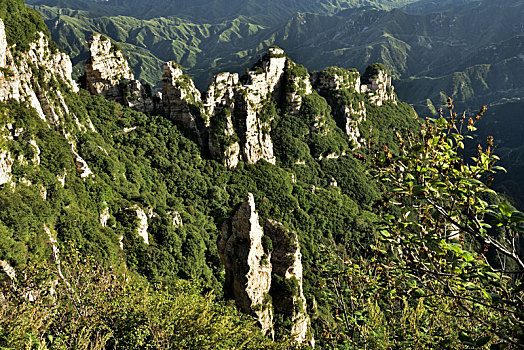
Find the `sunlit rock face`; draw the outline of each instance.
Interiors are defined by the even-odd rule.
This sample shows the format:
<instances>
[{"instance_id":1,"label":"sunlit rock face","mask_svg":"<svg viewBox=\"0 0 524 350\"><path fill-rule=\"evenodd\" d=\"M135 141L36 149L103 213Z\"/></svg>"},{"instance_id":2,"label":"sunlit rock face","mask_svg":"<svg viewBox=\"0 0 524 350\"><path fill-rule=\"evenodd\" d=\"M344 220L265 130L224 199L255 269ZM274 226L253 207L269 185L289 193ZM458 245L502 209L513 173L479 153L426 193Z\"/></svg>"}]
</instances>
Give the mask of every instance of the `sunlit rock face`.
<instances>
[{"instance_id":1,"label":"sunlit rock face","mask_svg":"<svg viewBox=\"0 0 524 350\"><path fill-rule=\"evenodd\" d=\"M362 85L361 88L361 92L369 94L370 101L380 107L385 101L391 101L396 104L397 100L396 94L394 92L394 87L391 83L392 79L383 65L379 64L373 64L368 67L361 80Z\"/></svg>"},{"instance_id":2,"label":"sunlit rock face","mask_svg":"<svg viewBox=\"0 0 524 350\"><path fill-rule=\"evenodd\" d=\"M59 118L69 111L60 90L50 91L44 85L49 84L51 80L60 81L68 85L74 92L79 90L72 78L72 64L68 55L62 52L51 50L48 39L40 32L37 40L30 44L29 49L25 52L15 52L16 48L8 47L4 23L0 19L0 68L0 101L5 101L11 99L18 101L27 101L38 113L42 119L56 125L60 123Z\"/></svg>"},{"instance_id":3,"label":"sunlit rock face","mask_svg":"<svg viewBox=\"0 0 524 350\"><path fill-rule=\"evenodd\" d=\"M273 336L273 319L272 308L268 298L271 281L271 269L270 258L262 247L262 238L264 234L259 222L259 218L255 208L254 196L250 193L247 198L229 220L223 225L221 238L219 242L219 253L226 270L226 291L235 301L241 311L255 315L264 333Z\"/></svg>"},{"instance_id":4,"label":"sunlit rock face","mask_svg":"<svg viewBox=\"0 0 524 350\"><path fill-rule=\"evenodd\" d=\"M360 134L359 126L361 122L366 120L366 109L364 100L360 98L360 93L362 89L360 74L355 70L348 70L336 67L331 67L323 70L312 75L311 79L314 87L321 95L328 99L332 108L333 115L339 126L348 136L354 149L363 146L365 141Z\"/></svg>"},{"instance_id":5,"label":"sunlit rock face","mask_svg":"<svg viewBox=\"0 0 524 350\"><path fill-rule=\"evenodd\" d=\"M240 160L250 163L255 163L262 159L275 165L276 161L273 150L273 145L270 134L272 117L263 110L268 100L278 100L282 92L283 79L287 60L284 51L278 48L270 48L251 71L250 71L239 80L237 74L225 73L216 76L207 93L205 106L207 115L209 119L209 147L212 155L216 158L221 160L230 168L234 168Z\"/></svg>"},{"instance_id":6,"label":"sunlit rock face","mask_svg":"<svg viewBox=\"0 0 524 350\"><path fill-rule=\"evenodd\" d=\"M181 67L174 62L166 62L163 67L162 88L162 103L164 115L169 118L181 122L184 127L197 131L197 118L203 113L200 93L196 88L191 78L183 73Z\"/></svg>"},{"instance_id":7,"label":"sunlit rock face","mask_svg":"<svg viewBox=\"0 0 524 350\"><path fill-rule=\"evenodd\" d=\"M140 81L136 80L123 53L107 38L99 34L94 34L90 37L89 44L90 58L86 61L85 68L86 88L93 94L99 94L109 99L143 112L151 112L154 108L153 101Z\"/></svg>"},{"instance_id":8,"label":"sunlit rock face","mask_svg":"<svg viewBox=\"0 0 524 350\"><path fill-rule=\"evenodd\" d=\"M274 336L276 327L286 327L285 333L289 333L297 344L308 344L314 347L314 340L310 331L310 319L307 313L306 300L303 293L303 276L300 247L297 234L284 227L281 223L271 220L266 220L263 228L260 224L255 205L254 197L250 192L246 199L223 225L221 238L218 244L219 254L225 268L225 287L226 295L234 299L239 309L256 317L264 333L268 335ZM281 314L286 321L284 325L274 323L274 314Z\"/></svg>"}]
</instances>

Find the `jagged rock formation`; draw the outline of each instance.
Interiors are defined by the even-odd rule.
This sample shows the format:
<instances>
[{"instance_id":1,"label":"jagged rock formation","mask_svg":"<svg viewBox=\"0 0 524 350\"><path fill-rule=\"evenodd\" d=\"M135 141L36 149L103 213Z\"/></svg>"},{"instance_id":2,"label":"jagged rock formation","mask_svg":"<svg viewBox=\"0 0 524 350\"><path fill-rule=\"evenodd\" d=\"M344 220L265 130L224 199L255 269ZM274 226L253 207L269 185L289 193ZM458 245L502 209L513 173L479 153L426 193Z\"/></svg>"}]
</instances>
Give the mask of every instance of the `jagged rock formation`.
<instances>
[{"instance_id":1,"label":"jagged rock formation","mask_svg":"<svg viewBox=\"0 0 524 350\"><path fill-rule=\"evenodd\" d=\"M362 84L361 92L369 94L370 101L380 107L385 101L391 101L396 104L397 102L396 94L394 92L394 88L391 82L391 77L388 73L384 65L380 64L373 64L368 67L361 80Z\"/></svg>"},{"instance_id":2,"label":"jagged rock formation","mask_svg":"<svg viewBox=\"0 0 524 350\"><path fill-rule=\"evenodd\" d=\"M302 105L303 97L312 93L313 91L310 77L305 67L299 65L287 59L286 64L286 105L288 113L294 115L298 114Z\"/></svg>"},{"instance_id":3,"label":"jagged rock formation","mask_svg":"<svg viewBox=\"0 0 524 350\"><path fill-rule=\"evenodd\" d=\"M181 67L174 62L166 62L163 67L162 88L162 105L165 116L177 121L180 121L185 128L192 129L197 131L197 118L203 114L200 92L196 88L191 78L183 73Z\"/></svg>"},{"instance_id":4,"label":"jagged rock formation","mask_svg":"<svg viewBox=\"0 0 524 350\"><path fill-rule=\"evenodd\" d=\"M217 159L222 159L227 167L231 169L236 167L240 159L240 148L239 139L236 134L233 122L233 113L235 110L235 95L240 86L238 74L226 73L219 74L215 77L206 94L206 101L204 105L206 112L206 116L212 116L212 120L208 118L206 123L210 129L209 133L208 144L209 149L212 156Z\"/></svg>"},{"instance_id":5,"label":"jagged rock formation","mask_svg":"<svg viewBox=\"0 0 524 350\"><path fill-rule=\"evenodd\" d=\"M182 217L178 211L173 211L175 212L168 212L167 214L171 216L172 216L172 226L177 228L183 226L183 222Z\"/></svg>"},{"instance_id":6,"label":"jagged rock formation","mask_svg":"<svg viewBox=\"0 0 524 350\"><path fill-rule=\"evenodd\" d=\"M0 22L0 67L5 67L6 63L6 53L8 45L5 31L5 27L4 23L1 19Z\"/></svg>"},{"instance_id":7,"label":"jagged rock formation","mask_svg":"<svg viewBox=\"0 0 524 350\"><path fill-rule=\"evenodd\" d=\"M255 163L262 159L274 164L276 160L273 151L273 145L270 135L271 129L270 125L271 119L263 109L265 100L279 98L286 62L285 52L278 48L270 48L260 61L255 65L254 70L250 71L243 77L241 86L237 84L235 76L227 73L219 75L214 79L214 83L210 86L206 103L207 110L210 115L211 131L209 140L211 153L223 160L228 167L233 168L237 165L239 160L251 163ZM212 107L213 102L216 97L220 108ZM222 103L229 100L229 106Z\"/></svg>"},{"instance_id":8,"label":"jagged rock formation","mask_svg":"<svg viewBox=\"0 0 524 350\"><path fill-rule=\"evenodd\" d=\"M218 244L220 257L225 266L226 278L226 294L235 299L236 305L244 312L256 316L264 332L273 335L275 327L282 326L273 324L273 313L282 314L291 324L290 334L298 344L308 343L314 346L314 341L308 330L310 326L310 321L306 311L306 302L302 288L302 272L301 255L297 235L287 229L281 224L271 220L267 221L262 229L256 209L253 195L249 193L247 198L229 220L224 223L221 238Z\"/></svg>"},{"instance_id":9,"label":"jagged rock formation","mask_svg":"<svg viewBox=\"0 0 524 350\"><path fill-rule=\"evenodd\" d=\"M224 72L215 76L207 92L204 107L207 115L210 116L214 115L217 110L232 105L234 102L235 91L239 83L239 76L235 73ZM205 125L209 126L209 120L207 120Z\"/></svg>"},{"instance_id":10,"label":"jagged rock formation","mask_svg":"<svg viewBox=\"0 0 524 350\"><path fill-rule=\"evenodd\" d=\"M126 59L118 48L108 39L98 34L93 34L90 38L89 42L90 58L86 61L85 68L85 74L87 89L93 94L100 94L109 99L143 112L150 112L154 110L153 100L139 81L135 79Z\"/></svg>"},{"instance_id":11,"label":"jagged rock formation","mask_svg":"<svg viewBox=\"0 0 524 350\"><path fill-rule=\"evenodd\" d=\"M105 202L102 204L104 205L104 209L100 212L99 217L100 225L103 227L107 227L107 224L109 220L111 217L108 204Z\"/></svg>"},{"instance_id":12,"label":"jagged rock formation","mask_svg":"<svg viewBox=\"0 0 524 350\"><path fill-rule=\"evenodd\" d=\"M36 110L42 119L58 125L60 116L68 112L68 108L59 89L51 91L43 86L59 79L75 91L79 90L72 78L72 64L68 55L62 52L52 51L47 38L41 32L37 41L30 44L30 49L23 53L15 52L16 48L8 47L6 37L4 24L0 19L0 69L0 101L5 101L12 98L17 101L28 100L29 104Z\"/></svg>"},{"instance_id":13,"label":"jagged rock formation","mask_svg":"<svg viewBox=\"0 0 524 350\"><path fill-rule=\"evenodd\" d=\"M302 287L303 275L301 259L302 257L300 250L297 234L284 227L281 223L271 220L266 220L264 227L264 233L271 239L273 249L271 257L272 271L272 284L270 292L275 314L281 314L291 322L290 336L299 344L309 343L314 347L314 339L307 333L310 326L310 320L306 311L307 307Z\"/></svg>"},{"instance_id":14,"label":"jagged rock formation","mask_svg":"<svg viewBox=\"0 0 524 350\"><path fill-rule=\"evenodd\" d=\"M133 205L130 209L134 211L136 213L138 220L137 234L142 238L145 244L149 244L148 229L148 218L146 213L143 208L137 205Z\"/></svg>"},{"instance_id":15,"label":"jagged rock formation","mask_svg":"<svg viewBox=\"0 0 524 350\"><path fill-rule=\"evenodd\" d=\"M9 265L9 263L3 260L0 260L0 272L1 272L7 276L11 281L14 281L16 278L16 272L13 267Z\"/></svg>"},{"instance_id":16,"label":"jagged rock formation","mask_svg":"<svg viewBox=\"0 0 524 350\"><path fill-rule=\"evenodd\" d=\"M262 238L264 234L259 222L259 216L255 209L254 195L249 194L247 200L242 203L234 215L223 225L221 238L218 244L220 257L225 266L226 276L226 293L235 299L236 304L242 311L256 316L264 333L272 336L274 334L273 327L273 314L271 305L268 297L271 284L271 268L270 257L264 250L262 244Z\"/></svg>"},{"instance_id":17,"label":"jagged rock formation","mask_svg":"<svg viewBox=\"0 0 524 350\"><path fill-rule=\"evenodd\" d=\"M314 85L315 89L323 91L330 90L349 90L350 92L357 93L361 91L360 75L355 69L349 70L337 67L329 67L320 72L312 73L311 78L312 84Z\"/></svg>"},{"instance_id":18,"label":"jagged rock formation","mask_svg":"<svg viewBox=\"0 0 524 350\"><path fill-rule=\"evenodd\" d=\"M12 176L12 166L14 161L11 157L11 155L8 151L4 150L0 152L0 185L3 184L11 182Z\"/></svg>"},{"instance_id":19,"label":"jagged rock formation","mask_svg":"<svg viewBox=\"0 0 524 350\"><path fill-rule=\"evenodd\" d=\"M29 49L24 52L16 51L16 47L9 47L7 43L4 24L0 19L0 101L5 101L11 99L18 101L27 101L37 112L41 119L56 126L70 142L72 149L72 153L78 155L75 151L74 142L69 133L64 130L64 116L69 114L69 109L60 88L56 88L57 84L62 83L69 87L72 91L77 92L78 88L72 77L72 64L68 55L62 52L51 50L48 39L40 32L37 40L30 44ZM14 161L8 151L2 150L0 154L0 183L6 183L11 181L11 167ZM2 129L2 137L6 139L12 139L24 134L24 129L13 127L13 123L7 123ZM28 143L36 151L34 162L38 166L40 150L31 134L23 136L29 138ZM75 120L79 128L86 128L79 121ZM22 163L28 162L21 157L18 161ZM84 170L88 169L87 164L83 164Z\"/></svg>"},{"instance_id":20,"label":"jagged rock formation","mask_svg":"<svg viewBox=\"0 0 524 350\"><path fill-rule=\"evenodd\" d=\"M341 129L345 131L352 143L354 148L361 147L364 143L360 133L359 127L360 123L366 119L366 109L363 99L359 98L361 89L360 74L355 70L348 70L336 67L331 67L312 75L312 82L314 87L321 95L327 99L332 107L335 120Z\"/></svg>"}]
</instances>

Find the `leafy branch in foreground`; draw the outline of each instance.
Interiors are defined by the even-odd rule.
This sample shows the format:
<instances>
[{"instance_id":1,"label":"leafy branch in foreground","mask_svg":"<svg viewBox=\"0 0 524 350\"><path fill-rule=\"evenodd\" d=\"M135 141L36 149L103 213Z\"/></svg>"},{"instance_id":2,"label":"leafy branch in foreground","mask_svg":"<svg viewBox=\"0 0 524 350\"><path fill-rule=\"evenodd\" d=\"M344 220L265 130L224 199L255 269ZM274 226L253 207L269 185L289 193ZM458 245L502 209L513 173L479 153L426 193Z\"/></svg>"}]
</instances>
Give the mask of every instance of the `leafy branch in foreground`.
<instances>
[{"instance_id":1,"label":"leafy branch in foreground","mask_svg":"<svg viewBox=\"0 0 524 350\"><path fill-rule=\"evenodd\" d=\"M395 158L386 148L378 158L378 177L388 189L389 202L396 208L396 213L385 216L385 223L380 231L389 256L393 261L392 267L409 279L420 295L436 295L457 305L461 315L478 324L491 338L483 337L475 341L465 332L461 337L463 344L469 346L479 346L496 339L505 344L521 347L524 327L521 277L524 270L524 264L519 255L519 238L524 215L499 199L496 193L489 188L494 173L502 168L495 166L498 157L493 154L493 138L488 139L485 147L478 146L477 155L470 164L464 162L462 156L465 138L471 137L466 133L476 131L475 124L485 112L485 106L473 117L460 116L453 112L452 100L448 99L449 118L428 119L420 134L405 141L398 134L398 141L401 147L401 154Z\"/></svg>"},{"instance_id":2,"label":"leafy branch in foreground","mask_svg":"<svg viewBox=\"0 0 524 350\"><path fill-rule=\"evenodd\" d=\"M519 250L524 215L507 204L489 187L495 172L503 169L495 165L498 158L493 152L493 139L489 137L484 147L479 145L476 155L469 164L463 160L464 142L476 129L475 124L485 111L485 106L472 118L454 113L452 100L448 99L449 116L436 119L428 119L419 134L403 137L397 134L401 154L395 156L386 146L375 158L375 174L384 189L386 208L375 244L368 249L366 260L334 254L325 273L340 314L338 335L347 343L364 347L390 347L431 348L484 347L489 345L491 349L524 348L524 285L522 281L524 266ZM406 328L406 314L410 314L410 326Z\"/></svg>"}]
</instances>

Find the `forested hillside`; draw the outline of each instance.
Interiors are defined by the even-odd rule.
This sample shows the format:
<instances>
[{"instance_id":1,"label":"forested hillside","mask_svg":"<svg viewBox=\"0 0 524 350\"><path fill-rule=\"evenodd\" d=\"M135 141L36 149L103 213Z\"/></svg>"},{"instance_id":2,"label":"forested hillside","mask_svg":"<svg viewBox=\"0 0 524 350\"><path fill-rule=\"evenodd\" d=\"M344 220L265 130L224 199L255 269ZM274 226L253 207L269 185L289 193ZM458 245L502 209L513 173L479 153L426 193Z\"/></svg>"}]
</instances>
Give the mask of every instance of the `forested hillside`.
<instances>
[{"instance_id":1,"label":"forested hillside","mask_svg":"<svg viewBox=\"0 0 524 350\"><path fill-rule=\"evenodd\" d=\"M125 48L102 35L91 35L80 89L72 78L73 62L51 42L42 19L21 0L8 0L0 10L0 253L0 347L8 349L118 348L279 349L306 348L440 349L521 347L524 324L521 312L524 289L519 278L524 269L518 237L524 216L489 187L498 168L493 139L483 140L471 161L463 159L466 135L475 134L486 109L462 115L448 98L446 115L433 120L419 118L412 107L397 97L387 67L377 62L360 71L332 66L312 73L276 46L245 60L256 62L242 75L226 72L213 76L205 93L200 93L180 65L171 61L163 64L161 95L155 95L132 76L126 61ZM13 23L24 23L24 35L19 35ZM382 11L355 12L366 16Z\"/></svg>"},{"instance_id":2,"label":"forested hillside","mask_svg":"<svg viewBox=\"0 0 524 350\"><path fill-rule=\"evenodd\" d=\"M495 140L504 155L503 164L509 167L519 163L521 143L514 145L505 141L514 137L512 130L519 130L520 108L523 94L522 43L524 4L522 0L495 1L491 0L437 1L421 0L409 4L383 1L365 4L376 7L358 7L364 3L332 2L268 5L260 2L243 2L243 6L218 6L216 2L207 3L203 11L198 3L169 11L162 7L163 14L130 17L138 4L111 2L94 3L89 1L68 2L34 1L51 29L53 39L72 55L76 76L82 74L82 63L87 57L86 41L92 32L100 32L118 42L129 57L131 66L139 78L159 89L161 61L176 60L194 78L198 88L204 90L214 74L227 70L242 73L256 61L271 44L285 49L288 55L312 70L332 65L363 70L374 61L384 63L396 81L397 92L402 99L413 105L421 116L436 115L439 108L444 107L447 96L452 96L458 108L473 110L483 103L489 106L483 130L503 130ZM517 203L523 203L524 197L517 178L513 175L498 183L501 190L512 192ZM217 8L227 12L231 7L239 10L233 13L218 13ZM258 6L272 10L267 15ZM149 11L136 11L142 15Z\"/></svg>"}]
</instances>

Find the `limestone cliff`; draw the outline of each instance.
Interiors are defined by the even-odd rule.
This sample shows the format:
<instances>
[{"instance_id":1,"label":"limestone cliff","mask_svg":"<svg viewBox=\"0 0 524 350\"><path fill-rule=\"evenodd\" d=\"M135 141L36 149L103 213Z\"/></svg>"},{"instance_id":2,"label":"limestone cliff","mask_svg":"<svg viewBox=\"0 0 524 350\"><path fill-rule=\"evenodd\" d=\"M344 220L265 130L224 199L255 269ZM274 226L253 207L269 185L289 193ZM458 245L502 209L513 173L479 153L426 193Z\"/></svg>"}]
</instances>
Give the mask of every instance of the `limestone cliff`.
<instances>
[{"instance_id":1,"label":"limestone cliff","mask_svg":"<svg viewBox=\"0 0 524 350\"><path fill-rule=\"evenodd\" d=\"M380 64L373 64L368 67L361 79L362 86L360 91L369 95L370 101L380 107L385 101L391 101L396 104L397 102L396 94L394 92L394 87L391 82L391 77L388 73L384 65Z\"/></svg>"},{"instance_id":2,"label":"limestone cliff","mask_svg":"<svg viewBox=\"0 0 524 350\"><path fill-rule=\"evenodd\" d=\"M197 131L197 118L203 114L200 92L196 88L191 78L183 73L181 67L174 62L168 62L163 65L162 88L162 105L165 116L173 120L181 122L184 127L192 130Z\"/></svg>"},{"instance_id":3,"label":"limestone cliff","mask_svg":"<svg viewBox=\"0 0 524 350\"><path fill-rule=\"evenodd\" d=\"M272 116L268 111L264 110L265 102L278 100L281 93L281 88L286 62L285 52L278 48L270 48L254 67L254 68L241 78L241 84L237 84L235 76L227 73L217 76L208 91L206 103L207 113L210 117L211 130L210 145L211 153L221 160L232 169L240 160L250 163L255 163L262 159L274 164L276 160L273 151L273 144L270 136ZM217 126L227 126L222 133L222 128ZM216 97L217 104L212 103ZM225 107L230 111L224 113Z\"/></svg>"},{"instance_id":4,"label":"limestone cliff","mask_svg":"<svg viewBox=\"0 0 524 350\"><path fill-rule=\"evenodd\" d=\"M85 76L87 89L93 94L99 94L109 99L143 112L151 112L154 108L153 101L140 81L135 79L126 59L121 51L107 38L99 34L94 34L90 37L89 44L90 57L85 64Z\"/></svg>"},{"instance_id":5,"label":"limestone cliff","mask_svg":"<svg viewBox=\"0 0 524 350\"><path fill-rule=\"evenodd\" d=\"M73 118L78 129L85 130L86 126L79 121L75 116L70 114L61 86L68 88L74 92L78 92L78 88L72 77L72 64L68 55L56 49L52 49L48 39L43 33L38 33L38 39L30 44L27 51L18 51L16 47L9 47L7 43L4 25L0 19L0 101L6 101L11 99L21 102L25 101L36 110L41 119L60 130L71 146L71 152L75 157L80 171L84 178L93 173L76 151L75 141L71 134L70 128L66 127L66 120ZM32 135L26 135L24 129L16 127L16 120L9 120L1 129L0 138L8 141L14 138L21 138L26 140L36 152L37 156L34 160L34 164L39 164L39 148ZM0 183L6 183L10 181L11 167L14 161L8 150L1 150L0 155ZM26 162L22 154L17 160L22 163ZM91 123L88 119L85 123L94 131Z\"/></svg>"},{"instance_id":6,"label":"limestone cliff","mask_svg":"<svg viewBox=\"0 0 524 350\"><path fill-rule=\"evenodd\" d=\"M232 74L227 72L216 75L207 92L204 107L206 116L212 116L212 120L208 117L205 124L210 128L209 132L208 145L210 153L215 159L222 159L228 168L235 168L240 160L240 148L239 139L236 134L233 122L233 113L235 110L235 96L236 92L239 87L239 79L238 74Z\"/></svg>"},{"instance_id":7,"label":"limestone cliff","mask_svg":"<svg viewBox=\"0 0 524 350\"><path fill-rule=\"evenodd\" d=\"M32 107L36 110L42 119L56 125L60 123L60 117L69 112L68 108L59 89L50 90L46 87L61 81L74 91L78 91L78 87L72 79L72 64L68 55L62 52L51 50L48 39L40 32L38 40L30 44L29 50L22 52L17 51L15 47L8 47L6 37L4 24L0 18L0 102L12 99L19 101L27 100Z\"/></svg>"},{"instance_id":8,"label":"limestone cliff","mask_svg":"<svg viewBox=\"0 0 524 350\"><path fill-rule=\"evenodd\" d=\"M250 192L246 200L223 226L221 239L218 244L220 257L225 267L226 278L225 285L226 294L235 299L236 304L242 311L256 316L263 330L267 334L282 333L282 328L286 327L288 332L297 344L303 344L307 343L314 346L314 340L310 331L310 320L306 310L307 306L302 287L302 268L300 248L297 235L286 228L281 224L272 220L267 220L263 230L260 224L253 196ZM285 321L281 324L273 322L273 313L282 315Z\"/></svg>"},{"instance_id":9,"label":"limestone cliff","mask_svg":"<svg viewBox=\"0 0 524 350\"><path fill-rule=\"evenodd\" d=\"M309 75L306 68L291 61L292 60L287 60L286 65L286 79L285 83L286 89L286 108L287 112L294 115L298 114L302 105L303 97L311 94L313 90Z\"/></svg>"},{"instance_id":10,"label":"limestone cliff","mask_svg":"<svg viewBox=\"0 0 524 350\"><path fill-rule=\"evenodd\" d=\"M226 294L235 299L236 305L244 312L256 316L264 333L272 336L274 334L273 327L273 317L272 308L268 297L271 284L271 270L270 255L264 251L262 244L262 238L264 234L259 222L259 216L255 209L254 195L249 194L248 198L240 206L233 216L223 225L221 238L218 244L220 257L225 267L226 276L225 289Z\"/></svg>"},{"instance_id":11,"label":"limestone cliff","mask_svg":"<svg viewBox=\"0 0 524 350\"><path fill-rule=\"evenodd\" d=\"M360 123L366 119L366 110L363 98L361 94L361 80L358 71L354 70L348 70L336 67L331 67L312 75L312 82L314 87L321 95L327 99L332 108L333 115L338 125L348 136L354 148L362 146L365 143L361 136L359 128Z\"/></svg>"},{"instance_id":12,"label":"limestone cliff","mask_svg":"<svg viewBox=\"0 0 524 350\"><path fill-rule=\"evenodd\" d=\"M312 336L308 331L310 327L310 320L306 310L307 309L306 300L303 293L303 276L300 247L297 234L284 227L281 223L271 220L266 220L264 227L264 233L271 239L273 249L271 257L272 271L272 284L270 292L272 299L275 314L282 314L284 318L291 321L290 336L299 344L308 343L314 347L314 340Z\"/></svg>"}]
</instances>

